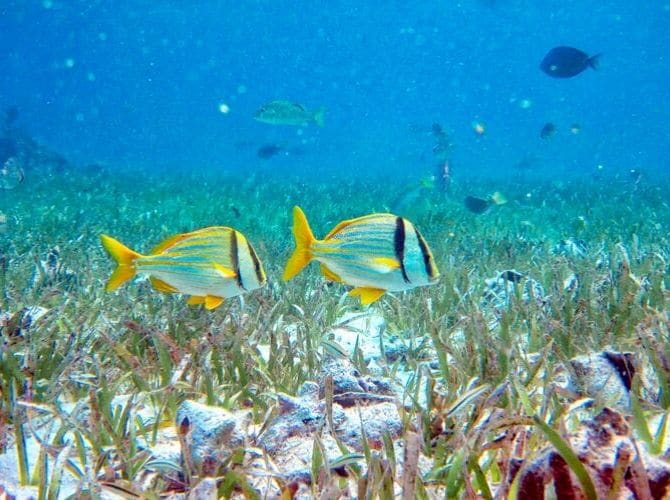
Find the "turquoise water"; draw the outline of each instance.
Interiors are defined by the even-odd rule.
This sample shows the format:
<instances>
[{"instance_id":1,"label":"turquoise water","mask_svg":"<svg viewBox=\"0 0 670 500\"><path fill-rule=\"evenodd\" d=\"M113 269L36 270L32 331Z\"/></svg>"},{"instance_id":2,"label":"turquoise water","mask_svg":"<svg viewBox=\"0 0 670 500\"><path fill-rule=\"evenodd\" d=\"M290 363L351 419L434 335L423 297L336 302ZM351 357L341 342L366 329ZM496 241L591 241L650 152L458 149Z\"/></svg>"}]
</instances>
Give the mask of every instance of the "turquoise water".
<instances>
[{"instance_id":1,"label":"turquoise water","mask_svg":"<svg viewBox=\"0 0 670 500\"><path fill-rule=\"evenodd\" d=\"M430 172L430 139L409 130L439 123L453 136L453 175L465 176L474 171L489 176L508 177L517 162L529 155L542 159L534 168L549 176L590 173L600 163L613 173L639 167L656 172L667 172L667 85L670 75L666 32L670 19L669 5L659 0L640 7L623 1L597 5L581 2L525 2L518 0L406 3L337 1L325 8L317 4L295 7L291 2L205 2L186 7L180 2L25 1L5 1L0 8L0 38L3 42L0 105L18 105L22 124L34 137L72 159L74 163L102 162L114 166L259 172L280 171L350 175L363 169L390 174L389 183L409 173ZM272 99L289 99L310 107L327 107L326 128L272 127L250 119L256 109ZM556 45L572 45L590 54L603 53L600 71L589 70L569 80L552 80L537 68L544 54ZM300 149L303 154L264 163L255 155L258 145L280 142ZM538 133L545 122L555 122L558 132L550 141L541 141ZM479 138L471 129L475 120L486 124L486 133ZM582 126L578 137L568 133L573 122ZM219 111L221 103L230 107L226 115Z\"/></svg>"}]
</instances>

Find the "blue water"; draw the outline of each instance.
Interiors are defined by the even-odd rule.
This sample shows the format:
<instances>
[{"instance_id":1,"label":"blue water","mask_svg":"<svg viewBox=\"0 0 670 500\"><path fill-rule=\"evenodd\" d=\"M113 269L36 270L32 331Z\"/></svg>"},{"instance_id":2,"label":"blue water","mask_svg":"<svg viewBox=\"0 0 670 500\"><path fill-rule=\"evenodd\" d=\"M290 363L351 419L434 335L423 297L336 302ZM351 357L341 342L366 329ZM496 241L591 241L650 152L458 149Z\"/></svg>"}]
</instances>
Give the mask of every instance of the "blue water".
<instances>
[{"instance_id":1,"label":"blue water","mask_svg":"<svg viewBox=\"0 0 670 500\"><path fill-rule=\"evenodd\" d=\"M567 1L475 0L428 2L348 1L318 2L256 1L119 1L2 0L0 7L0 106L18 105L21 125L42 143L80 163L95 161L118 167L274 171L360 175L365 170L397 177L427 174L432 169L430 124L439 121L454 141L452 160L455 175L510 176L516 163L527 155L537 159L534 169L549 176L589 173L600 164L613 173L639 167L660 176L667 172L670 65L670 1ZM292 99L310 108L327 107L326 127L279 127L253 121L255 109L273 99ZM567 80L550 79L537 68L545 52L557 45L573 45L590 54L603 53L601 68ZM256 155L257 146L278 142L299 148L302 154L262 161ZM538 130L549 120L559 129L551 140L541 141ZM483 137L471 130L475 120L486 124ZM579 123L582 131L576 136L567 131L572 123ZM220 112L221 103L229 107L229 113Z\"/></svg>"}]
</instances>

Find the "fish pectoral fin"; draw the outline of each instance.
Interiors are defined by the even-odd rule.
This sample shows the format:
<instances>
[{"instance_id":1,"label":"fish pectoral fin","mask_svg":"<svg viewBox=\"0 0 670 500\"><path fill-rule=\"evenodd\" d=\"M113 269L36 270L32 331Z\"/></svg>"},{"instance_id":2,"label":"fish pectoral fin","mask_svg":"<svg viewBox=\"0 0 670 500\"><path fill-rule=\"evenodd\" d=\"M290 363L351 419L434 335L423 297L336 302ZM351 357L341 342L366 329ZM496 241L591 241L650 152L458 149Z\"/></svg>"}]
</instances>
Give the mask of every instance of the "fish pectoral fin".
<instances>
[{"instance_id":1,"label":"fish pectoral fin","mask_svg":"<svg viewBox=\"0 0 670 500\"><path fill-rule=\"evenodd\" d=\"M389 273L395 270L400 269L400 264L397 259L386 257L377 257L372 259L370 267L376 271L380 273Z\"/></svg>"},{"instance_id":2,"label":"fish pectoral fin","mask_svg":"<svg viewBox=\"0 0 670 500\"><path fill-rule=\"evenodd\" d=\"M349 295L353 297L357 296L360 297L361 303L363 305L368 305L373 303L383 296L386 290L368 287L356 287L349 292Z\"/></svg>"},{"instance_id":3,"label":"fish pectoral fin","mask_svg":"<svg viewBox=\"0 0 670 500\"><path fill-rule=\"evenodd\" d=\"M153 287L158 291L168 293L177 293L178 291L176 288L169 284L164 281L154 277L150 277L150 281Z\"/></svg>"},{"instance_id":4,"label":"fish pectoral fin","mask_svg":"<svg viewBox=\"0 0 670 500\"><path fill-rule=\"evenodd\" d=\"M216 270L222 277L227 278L235 278L237 275L237 273L231 269L227 268L226 267L216 263L213 263L213 265Z\"/></svg>"},{"instance_id":5,"label":"fish pectoral fin","mask_svg":"<svg viewBox=\"0 0 670 500\"><path fill-rule=\"evenodd\" d=\"M205 297L203 296L191 296L187 301L188 306L189 305L197 305L205 303Z\"/></svg>"},{"instance_id":6,"label":"fish pectoral fin","mask_svg":"<svg viewBox=\"0 0 670 500\"><path fill-rule=\"evenodd\" d=\"M224 302L224 298L210 295L208 295L204 298L204 302L206 309L211 310L216 308L222 304Z\"/></svg>"},{"instance_id":7,"label":"fish pectoral fin","mask_svg":"<svg viewBox=\"0 0 670 500\"><path fill-rule=\"evenodd\" d=\"M322 273L325 278L331 281L339 283L342 283L342 279L335 273L328 268L325 264L321 264L320 268Z\"/></svg>"}]
</instances>

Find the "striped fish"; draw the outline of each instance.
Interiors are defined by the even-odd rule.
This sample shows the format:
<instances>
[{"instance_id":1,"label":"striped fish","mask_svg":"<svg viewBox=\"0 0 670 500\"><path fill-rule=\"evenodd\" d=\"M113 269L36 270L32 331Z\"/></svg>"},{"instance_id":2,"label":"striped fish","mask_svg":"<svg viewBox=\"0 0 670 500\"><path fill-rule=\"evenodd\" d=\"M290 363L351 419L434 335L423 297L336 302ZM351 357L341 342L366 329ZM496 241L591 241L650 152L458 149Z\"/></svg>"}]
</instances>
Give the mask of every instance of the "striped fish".
<instances>
[{"instance_id":1,"label":"striped fish","mask_svg":"<svg viewBox=\"0 0 670 500\"><path fill-rule=\"evenodd\" d=\"M401 291L436 283L440 276L428 245L416 227L408 220L388 213L374 214L340 222L321 241L315 238L302 210L296 206L293 210L294 223L293 227L296 249L287 262L283 277L287 281L297 275L310 261L315 260L321 262L321 271L327 279L355 287L348 294L360 297L361 303L365 305L375 302L387 291Z\"/></svg>"},{"instance_id":2,"label":"striped fish","mask_svg":"<svg viewBox=\"0 0 670 500\"><path fill-rule=\"evenodd\" d=\"M146 256L133 251L116 240L106 235L100 235L103 246L119 265L111 276L106 286L106 291L113 291L138 273L149 275L151 283L156 290L167 293L178 293L191 295L187 302L189 305L204 304L207 309L213 309L219 306L224 300L261 287L266 283L266 277L262 264L252 246L240 232L228 227L216 226L174 236L162 242Z\"/></svg>"}]
</instances>

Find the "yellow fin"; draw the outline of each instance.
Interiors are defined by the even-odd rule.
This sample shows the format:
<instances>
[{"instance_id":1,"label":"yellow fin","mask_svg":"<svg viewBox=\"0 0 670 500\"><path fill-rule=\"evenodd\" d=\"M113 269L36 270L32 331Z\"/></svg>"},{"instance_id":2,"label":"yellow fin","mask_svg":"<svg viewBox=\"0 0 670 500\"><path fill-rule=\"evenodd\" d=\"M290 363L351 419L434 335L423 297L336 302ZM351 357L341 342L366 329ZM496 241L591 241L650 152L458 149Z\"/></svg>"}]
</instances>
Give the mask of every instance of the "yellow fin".
<instances>
[{"instance_id":1,"label":"yellow fin","mask_svg":"<svg viewBox=\"0 0 670 500\"><path fill-rule=\"evenodd\" d=\"M371 267L376 271L382 273L387 273L391 272L400 268L400 264L397 259L385 257L377 257L372 259L372 263Z\"/></svg>"},{"instance_id":2,"label":"yellow fin","mask_svg":"<svg viewBox=\"0 0 670 500\"><path fill-rule=\"evenodd\" d=\"M352 289L348 294L353 297L357 296L361 298L360 299L362 305L368 305L376 301L383 296L386 290L368 287L359 287Z\"/></svg>"},{"instance_id":3,"label":"yellow fin","mask_svg":"<svg viewBox=\"0 0 670 500\"><path fill-rule=\"evenodd\" d=\"M153 287L158 291L168 293L177 293L178 291L176 288L166 282L154 277L150 277L150 281Z\"/></svg>"},{"instance_id":4,"label":"yellow fin","mask_svg":"<svg viewBox=\"0 0 670 500\"><path fill-rule=\"evenodd\" d=\"M326 279L339 283L342 283L342 279L336 274L328 268L325 264L321 264L320 268L322 273Z\"/></svg>"},{"instance_id":5,"label":"yellow fin","mask_svg":"<svg viewBox=\"0 0 670 500\"><path fill-rule=\"evenodd\" d=\"M233 278L237 276L237 275L234 271L219 264L215 263L213 263L214 268L225 278Z\"/></svg>"},{"instance_id":6,"label":"yellow fin","mask_svg":"<svg viewBox=\"0 0 670 500\"><path fill-rule=\"evenodd\" d=\"M205 303L205 297L203 296L191 296L187 301L188 306L189 305L197 305Z\"/></svg>"},{"instance_id":7,"label":"yellow fin","mask_svg":"<svg viewBox=\"0 0 670 500\"><path fill-rule=\"evenodd\" d=\"M168 238L160 243L155 247L151 251L149 255L154 255L159 254L170 248L176 244L190 236L191 236L191 233L182 233L184 234L179 234Z\"/></svg>"},{"instance_id":8,"label":"yellow fin","mask_svg":"<svg viewBox=\"0 0 670 500\"><path fill-rule=\"evenodd\" d=\"M139 253L135 252L113 238L106 235L102 234L101 239L102 244L105 249L116 261L118 265L110 277L106 285L106 291L113 291L127 281L135 276L136 270L134 265L134 261L141 256Z\"/></svg>"},{"instance_id":9,"label":"yellow fin","mask_svg":"<svg viewBox=\"0 0 670 500\"><path fill-rule=\"evenodd\" d=\"M208 295L204 298L204 302L206 309L211 310L216 308L222 304L224 300L222 297L212 296L213 295Z\"/></svg>"},{"instance_id":10,"label":"yellow fin","mask_svg":"<svg viewBox=\"0 0 670 500\"><path fill-rule=\"evenodd\" d=\"M293 209L293 233L296 247L293 253L287 262L283 275L284 281L288 281L297 275L311 260L311 247L316 240L310 228L304 212L297 205Z\"/></svg>"},{"instance_id":11,"label":"yellow fin","mask_svg":"<svg viewBox=\"0 0 670 500\"><path fill-rule=\"evenodd\" d=\"M506 198L503 194L497 191L490 196L490 202L496 205L501 205L507 203L507 199Z\"/></svg>"},{"instance_id":12,"label":"yellow fin","mask_svg":"<svg viewBox=\"0 0 670 500\"><path fill-rule=\"evenodd\" d=\"M320 108L314 112L313 119L317 126L322 127L325 125L325 115L326 109L324 108Z\"/></svg>"}]
</instances>

